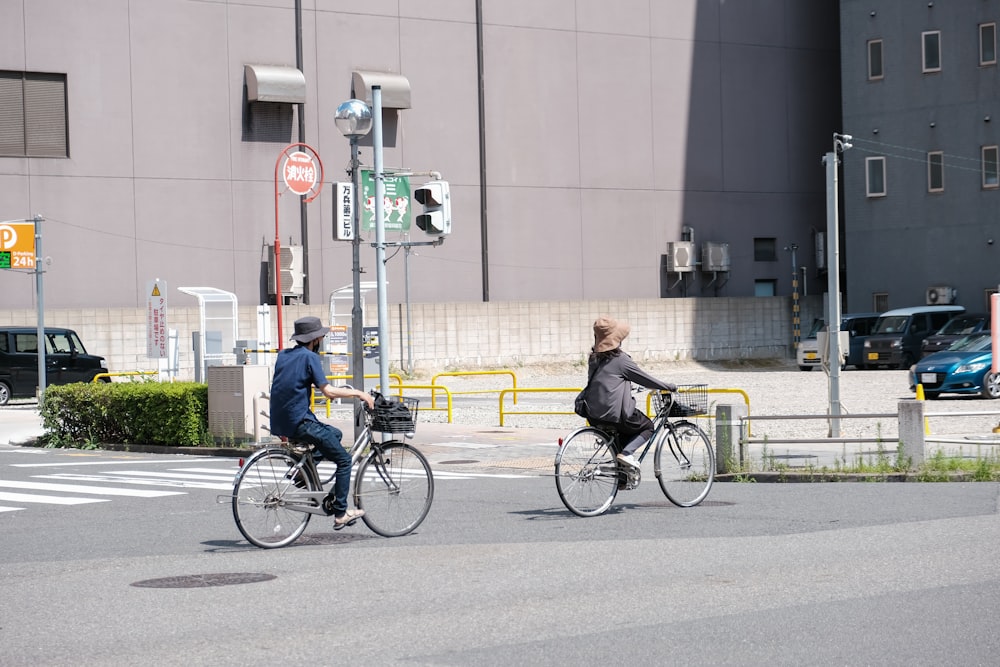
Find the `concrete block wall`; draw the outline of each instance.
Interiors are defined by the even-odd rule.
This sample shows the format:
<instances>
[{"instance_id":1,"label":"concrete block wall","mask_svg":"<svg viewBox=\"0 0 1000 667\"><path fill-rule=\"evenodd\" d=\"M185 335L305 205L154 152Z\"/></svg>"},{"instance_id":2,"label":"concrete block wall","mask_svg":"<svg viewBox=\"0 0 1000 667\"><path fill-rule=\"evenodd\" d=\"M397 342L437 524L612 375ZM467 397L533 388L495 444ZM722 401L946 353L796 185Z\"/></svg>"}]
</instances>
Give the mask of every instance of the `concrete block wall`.
<instances>
[{"instance_id":1,"label":"concrete block wall","mask_svg":"<svg viewBox=\"0 0 1000 667\"><path fill-rule=\"evenodd\" d=\"M466 303L426 303L410 305L411 336L406 336L406 304L389 305L388 341L381 341L394 370L408 366L408 347L417 371L439 371L453 367L506 367L548 362L583 362L592 344L592 320L604 313L629 321L633 330L624 347L636 360L720 360L788 357L792 352L792 310L790 297L742 297L734 298L702 298ZM45 325L76 329L90 353L105 356L111 371L157 370L158 360L146 358L146 313L143 307L46 310ZM194 379L193 333L199 326L198 306L168 306L168 328L178 330L179 379ZM329 322L328 305L283 306L283 334L287 347L295 319L310 314ZM257 305L239 307L238 339L257 339ZM0 326L37 326L37 315L34 310L0 310ZM802 323L810 322L822 307L822 297L803 297L800 307ZM367 303L364 326L377 326L377 309L374 303ZM277 338L276 308L271 307L271 335Z\"/></svg>"}]
</instances>

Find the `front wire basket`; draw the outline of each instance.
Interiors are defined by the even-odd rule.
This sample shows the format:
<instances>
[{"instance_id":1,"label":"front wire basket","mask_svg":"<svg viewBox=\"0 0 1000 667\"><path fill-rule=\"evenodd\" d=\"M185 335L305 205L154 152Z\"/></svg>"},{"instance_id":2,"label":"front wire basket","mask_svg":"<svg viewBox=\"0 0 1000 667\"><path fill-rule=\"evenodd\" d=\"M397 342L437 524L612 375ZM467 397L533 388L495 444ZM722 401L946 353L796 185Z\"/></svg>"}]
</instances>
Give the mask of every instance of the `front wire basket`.
<instances>
[{"instance_id":1,"label":"front wire basket","mask_svg":"<svg viewBox=\"0 0 1000 667\"><path fill-rule=\"evenodd\" d=\"M415 431L415 423L417 415L419 399L410 397L384 396L376 402L374 413L371 419L371 429L378 432L399 433L411 433Z\"/></svg>"},{"instance_id":2,"label":"front wire basket","mask_svg":"<svg viewBox=\"0 0 1000 667\"><path fill-rule=\"evenodd\" d=\"M708 414L707 384L694 384L690 385L678 385L678 389L674 396L674 401L668 414L670 418L699 416ZM670 394L657 391L652 394L654 408L658 414L669 401Z\"/></svg>"}]
</instances>

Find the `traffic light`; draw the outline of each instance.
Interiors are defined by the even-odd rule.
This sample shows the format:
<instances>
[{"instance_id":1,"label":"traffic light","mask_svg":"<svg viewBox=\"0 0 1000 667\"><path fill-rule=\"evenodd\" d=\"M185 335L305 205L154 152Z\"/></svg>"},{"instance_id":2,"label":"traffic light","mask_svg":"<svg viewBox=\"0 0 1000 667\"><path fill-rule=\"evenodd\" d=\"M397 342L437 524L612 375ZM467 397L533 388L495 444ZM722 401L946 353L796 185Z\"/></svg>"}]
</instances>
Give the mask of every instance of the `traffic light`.
<instances>
[{"instance_id":1,"label":"traffic light","mask_svg":"<svg viewBox=\"0 0 1000 667\"><path fill-rule=\"evenodd\" d=\"M452 225L451 216L449 182L440 180L435 180L424 184L415 190L413 196L424 208L424 212L416 217L416 224L422 230L431 235L445 235L450 234Z\"/></svg>"}]
</instances>

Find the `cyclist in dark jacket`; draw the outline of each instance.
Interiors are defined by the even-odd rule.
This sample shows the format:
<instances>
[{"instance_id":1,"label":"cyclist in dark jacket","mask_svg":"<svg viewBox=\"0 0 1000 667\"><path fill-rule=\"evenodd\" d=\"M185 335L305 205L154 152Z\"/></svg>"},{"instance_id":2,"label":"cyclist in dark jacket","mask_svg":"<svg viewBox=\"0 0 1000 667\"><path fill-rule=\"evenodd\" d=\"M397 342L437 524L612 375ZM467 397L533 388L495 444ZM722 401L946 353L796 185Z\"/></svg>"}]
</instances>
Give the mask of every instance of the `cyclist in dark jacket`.
<instances>
[{"instance_id":1,"label":"cyclist in dark jacket","mask_svg":"<svg viewBox=\"0 0 1000 667\"><path fill-rule=\"evenodd\" d=\"M347 506L351 469L351 458L341 443L342 431L334 426L320 422L310 408L310 397L314 386L330 399L343 398L356 398L362 400L372 409L374 402L370 394L348 387L335 387L326 380L317 351L321 340L329 330L318 317L304 317L295 321L292 339L298 343L296 347L283 349L277 356L271 388L270 406L272 435L288 437L315 445L325 458L335 463L337 467L333 492L334 528L339 529L363 515L363 509L348 510Z\"/></svg>"},{"instance_id":2,"label":"cyclist in dark jacket","mask_svg":"<svg viewBox=\"0 0 1000 667\"><path fill-rule=\"evenodd\" d=\"M595 343L588 360L588 385L586 396L588 419L597 426L604 424L614 426L621 435L621 441L626 443L617 458L623 463L634 468L640 467L633 455L652 435L653 423L645 413L637 408L635 399L632 393L632 382L647 388L676 391L676 385L661 381L642 370L620 346L622 342L630 333L630 325L607 316L600 316L594 324Z\"/></svg>"}]
</instances>

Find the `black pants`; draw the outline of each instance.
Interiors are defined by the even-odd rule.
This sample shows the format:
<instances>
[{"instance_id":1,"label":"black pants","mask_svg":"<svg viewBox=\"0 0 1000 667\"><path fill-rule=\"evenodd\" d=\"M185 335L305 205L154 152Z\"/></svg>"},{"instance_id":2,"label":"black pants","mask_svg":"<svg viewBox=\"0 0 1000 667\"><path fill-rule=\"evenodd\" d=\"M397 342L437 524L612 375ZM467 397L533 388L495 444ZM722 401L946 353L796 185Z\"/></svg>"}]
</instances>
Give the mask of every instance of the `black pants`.
<instances>
[{"instance_id":1,"label":"black pants","mask_svg":"<svg viewBox=\"0 0 1000 667\"><path fill-rule=\"evenodd\" d=\"M624 420L616 423L608 422L597 422L593 425L600 427L601 425L612 427L620 434L619 442L622 448L622 453L630 455L640 448L652 435L654 428L653 423L645 413L636 408L631 415Z\"/></svg>"}]
</instances>

